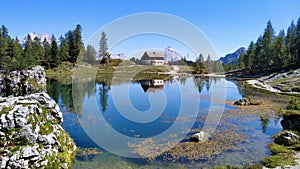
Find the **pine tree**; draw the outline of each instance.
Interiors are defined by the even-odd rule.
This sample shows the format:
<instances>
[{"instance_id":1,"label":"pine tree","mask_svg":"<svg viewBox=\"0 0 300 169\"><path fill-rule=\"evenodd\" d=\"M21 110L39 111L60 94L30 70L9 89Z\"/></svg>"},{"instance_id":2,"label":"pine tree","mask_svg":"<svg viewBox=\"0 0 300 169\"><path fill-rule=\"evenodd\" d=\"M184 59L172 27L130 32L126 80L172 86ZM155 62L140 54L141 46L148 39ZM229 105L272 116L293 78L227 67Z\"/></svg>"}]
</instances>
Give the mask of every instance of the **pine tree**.
<instances>
[{"instance_id":1,"label":"pine tree","mask_svg":"<svg viewBox=\"0 0 300 169\"><path fill-rule=\"evenodd\" d=\"M286 47L285 40L285 34L283 30L281 31L280 31L279 35L275 38L274 43L274 50L273 54L274 58L274 69L283 69L287 67L288 63Z\"/></svg>"},{"instance_id":2,"label":"pine tree","mask_svg":"<svg viewBox=\"0 0 300 169\"><path fill-rule=\"evenodd\" d=\"M297 56L296 52L296 48L298 47L295 46L296 42L297 34L297 29L294 23L294 21L292 21L290 26L289 26L287 30L286 43L288 55L290 60L288 61L291 63L297 63L298 60L296 54Z\"/></svg>"},{"instance_id":3,"label":"pine tree","mask_svg":"<svg viewBox=\"0 0 300 169\"><path fill-rule=\"evenodd\" d=\"M25 69L27 65L26 66L25 58L23 56L23 51L24 53L22 46L17 38L16 39L14 43L13 55L13 59L15 59L16 61L13 60L14 66L12 66L12 69L19 70Z\"/></svg>"},{"instance_id":4,"label":"pine tree","mask_svg":"<svg viewBox=\"0 0 300 169\"><path fill-rule=\"evenodd\" d=\"M36 57L35 59L33 50L32 46L32 43L31 36L28 34L25 44L24 55L24 62L25 62L24 64L28 65L27 68L32 66L36 64Z\"/></svg>"},{"instance_id":5,"label":"pine tree","mask_svg":"<svg viewBox=\"0 0 300 169\"><path fill-rule=\"evenodd\" d=\"M51 52L50 56L51 54L50 61L50 67L53 68L59 65L60 63L60 59L58 53L59 55L59 51L55 36L53 34L52 36L51 41L51 45L50 54Z\"/></svg>"},{"instance_id":6,"label":"pine tree","mask_svg":"<svg viewBox=\"0 0 300 169\"><path fill-rule=\"evenodd\" d=\"M50 68L51 52L51 46L47 40L45 38L43 42L44 56L41 63L42 65L43 66L47 68Z\"/></svg>"},{"instance_id":7,"label":"pine tree","mask_svg":"<svg viewBox=\"0 0 300 169\"><path fill-rule=\"evenodd\" d=\"M206 61L204 59L204 57L202 53L201 52L199 56L199 61L202 62Z\"/></svg>"},{"instance_id":8,"label":"pine tree","mask_svg":"<svg viewBox=\"0 0 300 169\"><path fill-rule=\"evenodd\" d=\"M0 69L5 69L7 68L5 64L6 64L7 60L7 47L8 49L7 39L4 39L3 37L1 38L0 39Z\"/></svg>"},{"instance_id":9,"label":"pine tree","mask_svg":"<svg viewBox=\"0 0 300 169\"><path fill-rule=\"evenodd\" d=\"M71 59L73 64L74 63L76 62L78 57L79 57L80 53L82 54L84 53L81 53L81 50L84 48L82 40L82 34L81 36L82 30L82 29L81 25L78 24L73 32L75 43L75 54Z\"/></svg>"},{"instance_id":10,"label":"pine tree","mask_svg":"<svg viewBox=\"0 0 300 169\"><path fill-rule=\"evenodd\" d=\"M33 54L33 56L36 60L36 64L40 64L43 58L44 52L43 48L38 37L35 37L32 44Z\"/></svg>"},{"instance_id":11,"label":"pine tree","mask_svg":"<svg viewBox=\"0 0 300 169\"><path fill-rule=\"evenodd\" d=\"M59 54L61 61L65 61L69 60L69 47L66 39L61 36L60 39L60 47Z\"/></svg>"},{"instance_id":12,"label":"pine tree","mask_svg":"<svg viewBox=\"0 0 300 169\"><path fill-rule=\"evenodd\" d=\"M210 55L208 55L207 58L206 62L207 60L207 62L211 62L212 60Z\"/></svg>"},{"instance_id":13,"label":"pine tree","mask_svg":"<svg viewBox=\"0 0 300 169\"><path fill-rule=\"evenodd\" d=\"M96 51L92 45L88 45L86 51L84 55L84 57L83 61L84 61L90 64L94 64L97 51L96 53Z\"/></svg>"},{"instance_id":14,"label":"pine tree","mask_svg":"<svg viewBox=\"0 0 300 169\"><path fill-rule=\"evenodd\" d=\"M200 52L199 57L200 58L196 58L196 60L193 66L194 70L194 73L200 74L204 74L207 73L205 62L202 52L201 54Z\"/></svg>"},{"instance_id":15,"label":"pine tree","mask_svg":"<svg viewBox=\"0 0 300 169\"><path fill-rule=\"evenodd\" d=\"M263 68L264 65L263 64L264 60L263 55L263 44L262 46L263 42L261 35L257 40L255 44L256 48L255 49L255 54L254 56L252 69L253 73L257 73L262 70L260 69Z\"/></svg>"},{"instance_id":16,"label":"pine tree","mask_svg":"<svg viewBox=\"0 0 300 169\"><path fill-rule=\"evenodd\" d=\"M210 54L208 54L205 65L206 65L207 74L208 73L213 73L214 70L212 69L214 69L213 66L212 60Z\"/></svg>"},{"instance_id":17,"label":"pine tree","mask_svg":"<svg viewBox=\"0 0 300 169\"><path fill-rule=\"evenodd\" d=\"M0 69L7 69L8 66L6 65L8 62L9 58L7 54L8 44L7 40L8 32L5 26L3 24L0 30Z\"/></svg>"},{"instance_id":18,"label":"pine tree","mask_svg":"<svg viewBox=\"0 0 300 169\"><path fill-rule=\"evenodd\" d=\"M274 30L272 26L271 21L268 21L267 26L263 35L262 44L263 49L262 54L263 59L262 60L263 67L268 71L267 69L268 69L273 65L274 61L272 57L273 55L273 46L272 46L274 39Z\"/></svg>"},{"instance_id":19,"label":"pine tree","mask_svg":"<svg viewBox=\"0 0 300 169\"><path fill-rule=\"evenodd\" d=\"M108 65L111 62L110 55L108 52L108 48L106 34L103 32L102 31L100 42L99 54L100 60L101 58L100 64L104 65Z\"/></svg>"},{"instance_id":20,"label":"pine tree","mask_svg":"<svg viewBox=\"0 0 300 169\"><path fill-rule=\"evenodd\" d=\"M299 16L297 23L296 39L295 46L295 52L297 56L298 60L298 67L300 67L300 18Z\"/></svg>"},{"instance_id":21,"label":"pine tree","mask_svg":"<svg viewBox=\"0 0 300 169\"><path fill-rule=\"evenodd\" d=\"M102 32L100 41L100 45L99 52L100 58L104 58L106 55L108 51L107 39L106 36L105 32Z\"/></svg>"},{"instance_id":22,"label":"pine tree","mask_svg":"<svg viewBox=\"0 0 300 169\"><path fill-rule=\"evenodd\" d=\"M238 60L237 67L239 69L245 69L245 64L246 56L245 56L242 54L241 54Z\"/></svg>"},{"instance_id":23,"label":"pine tree","mask_svg":"<svg viewBox=\"0 0 300 169\"><path fill-rule=\"evenodd\" d=\"M8 33L8 29L3 25L2 26L2 30L1 28L2 33L2 37L5 39L8 39L9 35Z\"/></svg>"},{"instance_id":24,"label":"pine tree","mask_svg":"<svg viewBox=\"0 0 300 169\"><path fill-rule=\"evenodd\" d=\"M255 50L256 47L254 42L252 40L247 50L247 55L245 57L245 67L247 71L251 71L255 56L255 52L256 48Z\"/></svg>"},{"instance_id":25,"label":"pine tree","mask_svg":"<svg viewBox=\"0 0 300 169\"><path fill-rule=\"evenodd\" d=\"M69 57L68 61L73 63L77 60L77 56L75 55L77 55L76 51L77 53L76 47L76 43L74 38L73 33L72 31L68 31L68 33L66 35L66 39L68 43L69 49Z\"/></svg>"}]
</instances>

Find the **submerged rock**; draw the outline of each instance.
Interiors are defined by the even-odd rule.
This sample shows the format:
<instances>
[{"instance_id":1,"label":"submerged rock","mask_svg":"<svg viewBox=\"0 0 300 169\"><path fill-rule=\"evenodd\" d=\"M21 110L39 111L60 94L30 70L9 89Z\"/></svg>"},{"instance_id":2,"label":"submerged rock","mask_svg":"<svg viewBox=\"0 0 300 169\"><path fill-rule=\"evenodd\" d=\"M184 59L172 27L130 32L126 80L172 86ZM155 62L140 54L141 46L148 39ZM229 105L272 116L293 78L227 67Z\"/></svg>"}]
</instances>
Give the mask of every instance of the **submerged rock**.
<instances>
[{"instance_id":1,"label":"submerged rock","mask_svg":"<svg viewBox=\"0 0 300 169\"><path fill-rule=\"evenodd\" d=\"M38 93L25 96L1 98L0 107L0 168L45 168L49 167L54 168L69 168L74 157L76 149L74 142L70 137L63 129L60 125L63 119L63 117L56 103L51 99L47 93Z\"/></svg>"},{"instance_id":2,"label":"submerged rock","mask_svg":"<svg viewBox=\"0 0 300 169\"><path fill-rule=\"evenodd\" d=\"M261 104L258 102L254 102L252 99L248 98L244 98L240 99L235 102L234 101L234 105L240 105L244 106L253 105L257 105Z\"/></svg>"},{"instance_id":3,"label":"submerged rock","mask_svg":"<svg viewBox=\"0 0 300 169\"><path fill-rule=\"evenodd\" d=\"M96 148L80 148L79 150L78 148L76 155L76 159L84 161L91 160L97 155L102 153L102 151L101 151Z\"/></svg>"}]
</instances>

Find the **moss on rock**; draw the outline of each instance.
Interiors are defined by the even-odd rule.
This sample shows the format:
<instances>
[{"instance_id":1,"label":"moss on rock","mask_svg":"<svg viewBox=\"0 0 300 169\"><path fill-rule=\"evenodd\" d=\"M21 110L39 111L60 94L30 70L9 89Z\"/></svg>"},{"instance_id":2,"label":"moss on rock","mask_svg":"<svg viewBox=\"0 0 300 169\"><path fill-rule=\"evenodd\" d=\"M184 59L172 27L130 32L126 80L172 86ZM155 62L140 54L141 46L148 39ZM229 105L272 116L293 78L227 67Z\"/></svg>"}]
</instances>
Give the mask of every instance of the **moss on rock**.
<instances>
[{"instance_id":1,"label":"moss on rock","mask_svg":"<svg viewBox=\"0 0 300 169\"><path fill-rule=\"evenodd\" d=\"M60 125L62 121L62 114L54 101L45 93L38 93L22 97L14 97L6 98L5 102L0 103L1 116L0 123L0 132L4 134L0 134L0 161L1 167L10 168L69 168L75 156L76 148L74 141L69 135ZM7 105L12 105L8 107Z\"/></svg>"}]
</instances>

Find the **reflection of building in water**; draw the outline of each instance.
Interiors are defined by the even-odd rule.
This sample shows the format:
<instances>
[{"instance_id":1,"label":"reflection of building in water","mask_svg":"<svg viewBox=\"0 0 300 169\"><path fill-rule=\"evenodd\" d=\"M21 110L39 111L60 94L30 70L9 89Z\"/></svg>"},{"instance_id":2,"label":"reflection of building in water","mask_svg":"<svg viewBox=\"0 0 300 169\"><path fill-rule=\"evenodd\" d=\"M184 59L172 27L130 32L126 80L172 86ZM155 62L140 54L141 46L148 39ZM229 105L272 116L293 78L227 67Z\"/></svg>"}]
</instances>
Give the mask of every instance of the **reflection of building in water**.
<instances>
[{"instance_id":1,"label":"reflection of building in water","mask_svg":"<svg viewBox=\"0 0 300 169\"><path fill-rule=\"evenodd\" d=\"M144 92L158 92L162 91L164 84L164 80L158 79L155 79L151 80L142 80L140 81L141 85L142 89L143 87Z\"/></svg>"}]
</instances>

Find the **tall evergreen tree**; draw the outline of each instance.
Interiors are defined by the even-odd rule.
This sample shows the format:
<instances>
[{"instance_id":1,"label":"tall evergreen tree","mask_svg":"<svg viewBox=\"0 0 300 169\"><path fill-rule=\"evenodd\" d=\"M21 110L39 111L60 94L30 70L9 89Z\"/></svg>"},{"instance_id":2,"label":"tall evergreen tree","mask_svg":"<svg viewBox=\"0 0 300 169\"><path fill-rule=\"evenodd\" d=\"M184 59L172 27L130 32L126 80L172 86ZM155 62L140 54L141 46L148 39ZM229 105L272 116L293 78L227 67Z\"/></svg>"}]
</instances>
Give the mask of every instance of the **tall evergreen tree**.
<instances>
[{"instance_id":1,"label":"tall evergreen tree","mask_svg":"<svg viewBox=\"0 0 300 169\"><path fill-rule=\"evenodd\" d=\"M37 37L35 37L32 44L33 54L34 59L35 57L36 63L36 64L40 64L43 58L44 52L43 48L40 42L40 39Z\"/></svg>"},{"instance_id":2,"label":"tall evergreen tree","mask_svg":"<svg viewBox=\"0 0 300 169\"><path fill-rule=\"evenodd\" d=\"M55 36L53 34L51 40L51 45L50 54L51 52L50 67L52 68L58 66L60 63L60 59L58 53L59 55L59 51Z\"/></svg>"},{"instance_id":3,"label":"tall evergreen tree","mask_svg":"<svg viewBox=\"0 0 300 169\"><path fill-rule=\"evenodd\" d=\"M247 71L251 71L255 56L255 52L256 48L255 50L256 47L254 42L252 40L247 50L247 55L245 57L245 67Z\"/></svg>"},{"instance_id":4,"label":"tall evergreen tree","mask_svg":"<svg viewBox=\"0 0 300 169\"><path fill-rule=\"evenodd\" d=\"M256 48L255 47L255 52L253 64L252 69L253 67L252 72L254 73L258 73L264 65L263 62L264 62L263 53L263 41L261 35L257 40L255 44Z\"/></svg>"},{"instance_id":5,"label":"tall evergreen tree","mask_svg":"<svg viewBox=\"0 0 300 169\"><path fill-rule=\"evenodd\" d=\"M274 69L279 69L286 68L288 64L287 53L285 41L285 34L283 30L281 31L280 31L279 35L275 38L274 43L274 50L273 54L274 60Z\"/></svg>"},{"instance_id":6,"label":"tall evergreen tree","mask_svg":"<svg viewBox=\"0 0 300 169\"><path fill-rule=\"evenodd\" d=\"M199 56L199 61L202 62L206 61L204 59L204 57L202 53L201 52Z\"/></svg>"},{"instance_id":7,"label":"tall evergreen tree","mask_svg":"<svg viewBox=\"0 0 300 169\"><path fill-rule=\"evenodd\" d=\"M294 21L292 21L290 26L289 26L287 30L286 43L288 54L290 61L288 62L293 63L297 63L298 59L296 55L297 55L296 53L296 49L297 47L295 46L296 42L297 34L297 29L294 23Z\"/></svg>"},{"instance_id":8,"label":"tall evergreen tree","mask_svg":"<svg viewBox=\"0 0 300 169\"><path fill-rule=\"evenodd\" d=\"M101 58L103 59L106 55L108 51L107 38L105 32L102 32L100 41L100 45L99 52L100 58Z\"/></svg>"},{"instance_id":9,"label":"tall evergreen tree","mask_svg":"<svg viewBox=\"0 0 300 169\"><path fill-rule=\"evenodd\" d=\"M200 74L204 74L208 72L207 71L204 58L202 53L200 53L199 56L199 58L197 58L193 66L194 70L194 73Z\"/></svg>"},{"instance_id":10,"label":"tall evergreen tree","mask_svg":"<svg viewBox=\"0 0 300 169\"><path fill-rule=\"evenodd\" d=\"M96 53L97 53L93 46L92 45L88 45L86 51L84 55L83 61L84 61L90 64L94 64L95 62Z\"/></svg>"},{"instance_id":11,"label":"tall evergreen tree","mask_svg":"<svg viewBox=\"0 0 300 169\"><path fill-rule=\"evenodd\" d=\"M300 18L299 16L297 23L296 39L295 46L295 52L297 56L298 60L298 66L300 66Z\"/></svg>"},{"instance_id":12,"label":"tall evergreen tree","mask_svg":"<svg viewBox=\"0 0 300 169\"><path fill-rule=\"evenodd\" d=\"M67 40L63 37L61 35L60 40L60 45L59 54L61 61L67 61L69 58L69 48Z\"/></svg>"},{"instance_id":13,"label":"tall evergreen tree","mask_svg":"<svg viewBox=\"0 0 300 169\"><path fill-rule=\"evenodd\" d=\"M82 28L80 24L77 24L75 29L73 33L74 34L75 44L76 52L75 56L77 57L73 58L72 59L73 63L77 61L77 59L80 54L82 49L84 48L82 40L82 34L81 36L82 30Z\"/></svg>"},{"instance_id":14,"label":"tall evergreen tree","mask_svg":"<svg viewBox=\"0 0 300 169\"><path fill-rule=\"evenodd\" d=\"M8 33L8 29L3 25L2 26L2 30L1 28L2 33L2 37L5 39L8 39L9 35Z\"/></svg>"},{"instance_id":15,"label":"tall evergreen tree","mask_svg":"<svg viewBox=\"0 0 300 169\"><path fill-rule=\"evenodd\" d=\"M51 46L47 40L45 38L43 42L44 56L41 63L43 64L41 65L47 67L45 68L50 68L51 54Z\"/></svg>"},{"instance_id":16,"label":"tall evergreen tree","mask_svg":"<svg viewBox=\"0 0 300 169\"><path fill-rule=\"evenodd\" d=\"M70 56L68 60L69 61L73 63L74 62L77 60L77 53L76 44L73 33L72 31L68 31L66 35L66 39L68 43L69 49L69 56Z\"/></svg>"},{"instance_id":17,"label":"tall evergreen tree","mask_svg":"<svg viewBox=\"0 0 300 169\"><path fill-rule=\"evenodd\" d=\"M7 60L7 50L8 46L7 39L4 39L3 37L1 38L0 39L0 69L5 69L6 67L5 63Z\"/></svg>"},{"instance_id":18,"label":"tall evergreen tree","mask_svg":"<svg viewBox=\"0 0 300 169\"><path fill-rule=\"evenodd\" d=\"M24 55L25 63L23 63L28 65L28 67L30 67L36 64L36 58L34 56L34 52L32 46L32 40L30 35L28 33L27 38L25 44Z\"/></svg>"},{"instance_id":19,"label":"tall evergreen tree","mask_svg":"<svg viewBox=\"0 0 300 169\"><path fill-rule=\"evenodd\" d=\"M205 61L209 62L213 61L212 60L210 55L208 53L207 60Z\"/></svg>"},{"instance_id":20,"label":"tall evergreen tree","mask_svg":"<svg viewBox=\"0 0 300 169\"><path fill-rule=\"evenodd\" d=\"M14 44L13 55L13 59L14 59L16 60L12 62L15 63L13 67L11 68L13 69L20 70L26 68L27 64L26 66L25 58L23 56L23 51L24 53L22 46L17 38L16 39Z\"/></svg>"},{"instance_id":21,"label":"tall evergreen tree","mask_svg":"<svg viewBox=\"0 0 300 169\"><path fill-rule=\"evenodd\" d=\"M268 21L267 26L263 35L262 44L264 46L262 46L264 50L262 51L263 63L263 67L268 71L269 66L272 66L274 62L273 57L272 59L273 53L273 46L272 46L274 39L274 30L272 26L271 21Z\"/></svg>"}]
</instances>

